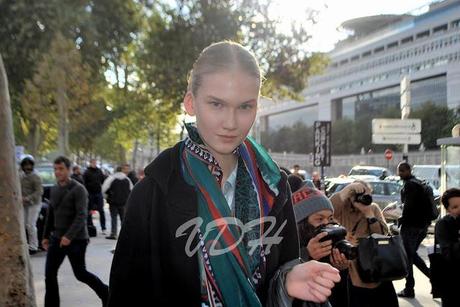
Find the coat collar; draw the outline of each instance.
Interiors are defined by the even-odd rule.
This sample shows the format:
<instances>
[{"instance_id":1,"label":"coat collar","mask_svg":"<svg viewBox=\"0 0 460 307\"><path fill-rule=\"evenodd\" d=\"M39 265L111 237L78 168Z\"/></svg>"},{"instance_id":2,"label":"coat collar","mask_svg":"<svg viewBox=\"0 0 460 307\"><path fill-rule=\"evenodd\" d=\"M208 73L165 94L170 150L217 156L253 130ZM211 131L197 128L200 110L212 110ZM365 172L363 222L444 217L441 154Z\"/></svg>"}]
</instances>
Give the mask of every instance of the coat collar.
<instances>
[{"instance_id":1,"label":"coat collar","mask_svg":"<svg viewBox=\"0 0 460 307\"><path fill-rule=\"evenodd\" d=\"M145 175L150 178L158 184L163 194L166 195L172 204L180 205L183 210L183 213L189 213L191 218L196 217L197 215L196 201L194 202L189 201L190 199L184 198L184 192L188 195L194 194L194 188L186 183L182 176L180 168L180 152L183 142L183 141L177 143L174 147L165 150L152 162L145 168ZM282 208L285 204L288 197L290 197L290 191L288 190L287 175L283 172L281 172L281 179L278 184L278 188L279 194L276 198L275 203L268 215L271 216L276 215Z\"/></svg>"}]
</instances>

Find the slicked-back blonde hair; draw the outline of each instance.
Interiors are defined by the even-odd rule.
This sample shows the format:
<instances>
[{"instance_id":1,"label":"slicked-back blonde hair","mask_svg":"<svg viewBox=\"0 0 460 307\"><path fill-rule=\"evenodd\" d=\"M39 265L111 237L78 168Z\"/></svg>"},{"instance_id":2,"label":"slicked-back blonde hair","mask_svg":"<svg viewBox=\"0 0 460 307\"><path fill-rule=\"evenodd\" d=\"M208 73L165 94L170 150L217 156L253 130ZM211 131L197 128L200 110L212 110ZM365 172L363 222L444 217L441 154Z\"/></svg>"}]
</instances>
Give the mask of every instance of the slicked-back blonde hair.
<instances>
[{"instance_id":1,"label":"slicked-back blonde hair","mask_svg":"<svg viewBox=\"0 0 460 307\"><path fill-rule=\"evenodd\" d=\"M248 50L238 43L230 41L223 41L214 43L204 49L195 62L188 78L188 90L195 96L202 83L202 79L204 75L225 71L230 71L236 69L255 77L258 81L259 85L259 91L262 80L262 76L258 62L253 53Z\"/></svg>"}]
</instances>

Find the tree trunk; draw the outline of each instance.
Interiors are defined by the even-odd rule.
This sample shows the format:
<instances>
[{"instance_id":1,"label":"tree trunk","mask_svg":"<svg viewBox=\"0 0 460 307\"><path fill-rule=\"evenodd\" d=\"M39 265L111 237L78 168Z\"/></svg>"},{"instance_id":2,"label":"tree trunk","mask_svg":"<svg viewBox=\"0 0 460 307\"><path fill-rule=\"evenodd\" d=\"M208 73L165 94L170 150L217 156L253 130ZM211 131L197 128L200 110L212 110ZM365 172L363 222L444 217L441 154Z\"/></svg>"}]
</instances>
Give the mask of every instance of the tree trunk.
<instances>
[{"instance_id":1,"label":"tree trunk","mask_svg":"<svg viewBox=\"0 0 460 307\"><path fill-rule=\"evenodd\" d=\"M58 144L59 154L66 156L69 154L68 147L68 137L69 133L68 128L68 103L65 91L64 84L62 83L58 85L56 101L58 106L59 119L58 126Z\"/></svg>"},{"instance_id":2,"label":"tree trunk","mask_svg":"<svg viewBox=\"0 0 460 307\"><path fill-rule=\"evenodd\" d=\"M29 134L26 138L27 142L27 148L31 155L34 157L38 154L40 141L41 141L40 132L40 128L38 124L34 121L33 120L30 124Z\"/></svg>"},{"instance_id":3,"label":"tree trunk","mask_svg":"<svg viewBox=\"0 0 460 307\"><path fill-rule=\"evenodd\" d=\"M0 260L0 306L9 307L25 306L23 307L36 306L35 297L33 285L33 281L25 235L22 200L19 180L15 158L15 145L10 100L6 75L3 64L3 61L0 55L0 170Z\"/></svg>"},{"instance_id":4,"label":"tree trunk","mask_svg":"<svg viewBox=\"0 0 460 307\"><path fill-rule=\"evenodd\" d=\"M136 168L137 160L137 156L139 144L138 140L137 138L134 142L134 145L132 157L132 161L131 166L134 171Z\"/></svg>"}]
</instances>

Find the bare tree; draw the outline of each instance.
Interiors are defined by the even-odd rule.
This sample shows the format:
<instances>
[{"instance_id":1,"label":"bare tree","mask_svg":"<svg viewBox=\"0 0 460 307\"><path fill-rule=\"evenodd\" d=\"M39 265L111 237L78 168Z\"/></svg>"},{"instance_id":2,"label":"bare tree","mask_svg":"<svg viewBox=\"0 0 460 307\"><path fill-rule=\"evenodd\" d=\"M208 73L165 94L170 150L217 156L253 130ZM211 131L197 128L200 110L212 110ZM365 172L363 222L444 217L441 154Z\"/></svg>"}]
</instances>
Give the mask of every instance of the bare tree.
<instances>
[{"instance_id":1,"label":"bare tree","mask_svg":"<svg viewBox=\"0 0 460 307\"><path fill-rule=\"evenodd\" d=\"M0 306L5 307L23 307L36 306L32 275L26 242L23 215L23 211L20 186L15 159L15 145L12 120L12 115L6 74L1 55L0 56L0 168Z\"/></svg>"}]
</instances>

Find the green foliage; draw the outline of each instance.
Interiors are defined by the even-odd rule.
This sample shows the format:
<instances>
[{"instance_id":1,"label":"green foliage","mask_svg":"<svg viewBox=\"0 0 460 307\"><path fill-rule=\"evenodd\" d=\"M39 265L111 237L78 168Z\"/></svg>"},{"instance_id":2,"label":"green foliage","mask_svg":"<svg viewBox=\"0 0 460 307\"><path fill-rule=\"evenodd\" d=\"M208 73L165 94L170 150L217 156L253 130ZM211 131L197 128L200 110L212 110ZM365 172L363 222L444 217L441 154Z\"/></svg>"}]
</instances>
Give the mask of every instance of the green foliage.
<instances>
[{"instance_id":1,"label":"green foliage","mask_svg":"<svg viewBox=\"0 0 460 307\"><path fill-rule=\"evenodd\" d=\"M410 117L421 119L422 125L422 141L426 149L434 149L439 147L436 144L436 139L444 137L450 137L453 126L459 122L460 118L459 110L453 110L443 106L436 105L430 102L428 102L417 109L411 112Z\"/></svg>"},{"instance_id":2,"label":"green foliage","mask_svg":"<svg viewBox=\"0 0 460 307\"><path fill-rule=\"evenodd\" d=\"M303 153L308 153L312 152L313 148L313 130L312 126L307 126L301 122L297 122L291 127L283 127L277 131L269 132L270 133L265 132L261 134L261 141L264 146L272 151L276 152Z\"/></svg>"},{"instance_id":3,"label":"green foliage","mask_svg":"<svg viewBox=\"0 0 460 307\"><path fill-rule=\"evenodd\" d=\"M293 24L291 34L281 33L278 29L278 21L270 19L268 12L270 1L241 0L224 1L178 0L174 3L162 1L106 0L82 0L72 1L50 0L0 0L0 42L0 52L4 59L10 83L15 126L16 140L33 152L45 152L55 149L58 135L62 136L57 106L56 85L65 83L66 98L69 102L69 133L70 147L74 152L96 154L123 162L136 140L145 144L153 138L158 148L172 144L178 137L174 131L187 85L187 75L200 51L212 42L228 39L240 42L253 50L267 78L261 93L272 96L301 98L299 94L305 86L308 75L320 72L328 62L323 54L309 54L304 48L309 36L303 27ZM59 32L67 48L62 54L68 56L68 65L57 65L56 60L62 55L51 50ZM308 150L309 142L303 140L292 145L297 150Z\"/></svg>"},{"instance_id":4,"label":"green foliage","mask_svg":"<svg viewBox=\"0 0 460 307\"><path fill-rule=\"evenodd\" d=\"M294 97L305 87L307 77L310 73L319 71L326 63L324 55L316 54L310 57L302 48L310 37L303 28L293 26L291 35L280 33L277 28L278 22L268 18L267 10L270 4L256 1L190 1L177 1L176 6L172 7L164 5L155 7L149 20L145 37L142 42L143 47L139 55L139 67L143 68L142 79L150 88L152 95L172 104L173 110L178 110L186 90L188 74L195 60L203 48L214 42L228 39L240 42L250 48L257 56L262 68L265 72L266 80L262 92L265 95L289 96Z\"/></svg>"}]
</instances>

